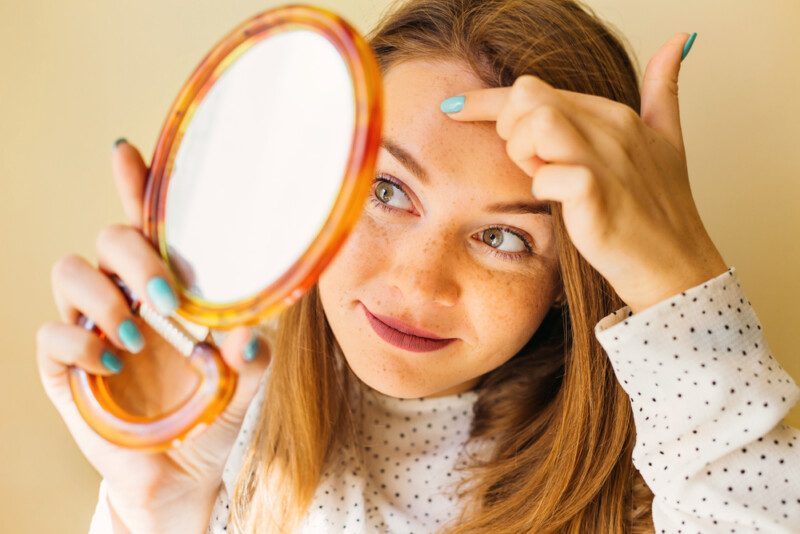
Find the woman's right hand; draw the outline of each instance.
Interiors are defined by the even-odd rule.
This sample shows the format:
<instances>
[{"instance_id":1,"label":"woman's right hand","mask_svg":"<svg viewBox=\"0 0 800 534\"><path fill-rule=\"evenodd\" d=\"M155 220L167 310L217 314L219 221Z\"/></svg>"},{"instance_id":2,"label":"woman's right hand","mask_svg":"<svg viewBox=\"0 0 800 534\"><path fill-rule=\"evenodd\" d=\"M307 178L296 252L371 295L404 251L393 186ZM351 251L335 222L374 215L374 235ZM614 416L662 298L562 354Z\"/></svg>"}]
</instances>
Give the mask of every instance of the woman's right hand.
<instances>
[{"instance_id":1,"label":"woman's right hand","mask_svg":"<svg viewBox=\"0 0 800 534\"><path fill-rule=\"evenodd\" d=\"M56 304L62 321L45 322L37 331L37 357L39 374L47 394L65 422L81 451L105 480L112 509L128 529L135 531L181 532L204 531L216 496L222 482L222 470L239 431L244 416L271 357L267 340L259 337L255 357L248 361L244 351L255 334L251 327L241 326L230 331L219 348L226 363L238 373L237 387L232 400L217 420L199 433L186 438L179 447L159 453L144 452L115 445L96 434L77 411L68 382L68 366L78 366L93 374L108 376L109 386L130 406L137 406L149 414L160 413L172 406L192 390L197 377L173 348L155 335L143 321L132 313L121 291L103 271L118 275L135 295L158 310L157 301L147 293L148 282L159 276L175 291L175 283L161 257L140 231L147 169L138 151L125 141L115 145L112 158L113 174L129 225L113 225L100 232L96 242L99 269L78 255L68 254L56 262L52 270L52 287ZM77 324L80 313L92 320L105 334L105 339ZM131 344L132 324L143 335L144 346L137 351L136 343ZM104 353L115 354L128 372L115 373L115 361Z\"/></svg>"}]
</instances>

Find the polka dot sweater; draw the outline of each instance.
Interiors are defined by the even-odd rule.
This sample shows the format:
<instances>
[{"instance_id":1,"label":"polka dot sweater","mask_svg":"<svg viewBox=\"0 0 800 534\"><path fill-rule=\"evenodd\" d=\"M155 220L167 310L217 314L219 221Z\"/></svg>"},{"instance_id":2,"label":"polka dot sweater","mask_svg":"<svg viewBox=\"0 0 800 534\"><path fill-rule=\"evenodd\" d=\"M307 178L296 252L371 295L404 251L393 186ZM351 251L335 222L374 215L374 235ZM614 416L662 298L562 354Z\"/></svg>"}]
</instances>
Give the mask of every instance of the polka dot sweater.
<instances>
[{"instance_id":1,"label":"polka dot sweater","mask_svg":"<svg viewBox=\"0 0 800 534\"><path fill-rule=\"evenodd\" d=\"M780 422L800 397L800 388L772 356L763 330L731 267L724 273L633 315L628 305L600 320L594 330L632 404L637 434L632 460L655 495L652 508L656 533L800 533L800 431ZM363 414L361 439L366 463L362 468L350 452L326 472L299 531L303 533L340 532L436 532L458 516L458 503L452 493L460 476L476 393L408 400L393 398L369 389ZM208 533L228 532L229 500L263 396L262 387L249 408L238 439L225 466L221 488L211 516ZM89 533L112 532L103 481L100 496Z\"/></svg>"}]
</instances>

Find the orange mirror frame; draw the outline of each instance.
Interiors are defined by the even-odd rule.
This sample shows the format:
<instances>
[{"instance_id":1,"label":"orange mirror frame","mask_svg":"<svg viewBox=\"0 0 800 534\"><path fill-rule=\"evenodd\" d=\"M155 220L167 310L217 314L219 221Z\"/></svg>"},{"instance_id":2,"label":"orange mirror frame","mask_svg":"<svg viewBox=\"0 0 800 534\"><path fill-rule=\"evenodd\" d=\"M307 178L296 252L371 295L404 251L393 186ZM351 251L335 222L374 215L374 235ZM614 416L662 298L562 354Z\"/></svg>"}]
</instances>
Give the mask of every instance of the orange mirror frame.
<instances>
[{"instance_id":1,"label":"orange mirror frame","mask_svg":"<svg viewBox=\"0 0 800 534\"><path fill-rule=\"evenodd\" d=\"M169 178L178 147L194 112L206 93L227 68L256 43L279 32L302 29L316 32L326 37L336 48L347 65L353 85L355 102L355 124L349 159L338 197L317 237L304 253L280 278L253 297L224 305L208 302L190 293L178 280L180 304L175 313L191 322L212 328L229 329L242 324L254 325L291 305L310 289L344 242L359 218L371 186L382 124L382 84L378 64L368 44L349 24L333 12L309 5L288 5L263 12L242 23L220 41L193 72L171 107L153 155L145 193L143 232L170 267L164 223ZM81 415L98 434L116 445L151 451L162 451L177 445L188 436L210 425L224 411L235 391L237 376L226 364L216 348L206 340L201 340L186 357L201 380L190 397L170 411L154 416L139 416L126 412L114 399L106 379L75 366L69 368L71 392ZM142 305L116 276L111 276L125 295L135 313ZM78 323L105 339L105 334L88 318L81 316Z\"/></svg>"}]
</instances>

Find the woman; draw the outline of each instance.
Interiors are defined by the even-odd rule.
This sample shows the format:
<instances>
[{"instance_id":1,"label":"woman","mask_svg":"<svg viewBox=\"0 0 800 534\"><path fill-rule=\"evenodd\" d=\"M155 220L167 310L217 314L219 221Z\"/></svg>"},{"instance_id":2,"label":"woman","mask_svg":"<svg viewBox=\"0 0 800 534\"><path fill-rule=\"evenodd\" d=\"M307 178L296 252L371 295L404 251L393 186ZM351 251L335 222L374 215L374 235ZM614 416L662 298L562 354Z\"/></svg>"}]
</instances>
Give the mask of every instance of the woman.
<instances>
[{"instance_id":1,"label":"woman","mask_svg":"<svg viewBox=\"0 0 800 534\"><path fill-rule=\"evenodd\" d=\"M779 422L800 396L800 389L771 356L754 310L704 228L691 195L679 117L677 81L689 34L672 37L649 62L640 92L635 69L619 39L584 6L556 0L410 0L386 16L369 36L384 73L386 102L384 134L373 190L358 226L312 290L282 315L276 331L265 329L252 342L246 329L235 329L222 346L225 359L241 373L241 383L230 409L206 431L163 455L145 455L113 447L95 436L77 415L64 380L64 364L73 363L105 375L119 369L113 349L141 350L135 322L110 281L83 260L70 255L54 268L55 295L66 324L47 324L38 333L43 383L83 451L104 478L92 530L181 532L208 531L585 532L793 531L800 528L800 482L784 469L798 462L798 431ZM146 165L131 144L120 143L112 157L131 226L112 226L97 239L99 260L166 311L175 303L167 270L137 230ZM79 309L111 333L109 346L71 324Z\"/></svg>"}]
</instances>

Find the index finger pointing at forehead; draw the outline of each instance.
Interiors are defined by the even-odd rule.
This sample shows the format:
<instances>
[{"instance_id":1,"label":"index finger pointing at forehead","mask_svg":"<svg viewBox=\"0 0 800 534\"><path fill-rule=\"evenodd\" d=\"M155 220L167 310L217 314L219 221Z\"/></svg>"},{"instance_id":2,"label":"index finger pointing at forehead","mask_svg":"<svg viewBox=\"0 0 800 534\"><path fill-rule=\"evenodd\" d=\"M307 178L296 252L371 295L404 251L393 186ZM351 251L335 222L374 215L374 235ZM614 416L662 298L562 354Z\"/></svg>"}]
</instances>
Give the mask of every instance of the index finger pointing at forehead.
<instances>
[{"instance_id":1,"label":"index finger pointing at forehead","mask_svg":"<svg viewBox=\"0 0 800 534\"><path fill-rule=\"evenodd\" d=\"M450 97L441 103L440 109L450 117L460 121L496 121L512 87L499 87L474 90L465 92L457 96Z\"/></svg>"}]
</instances>

